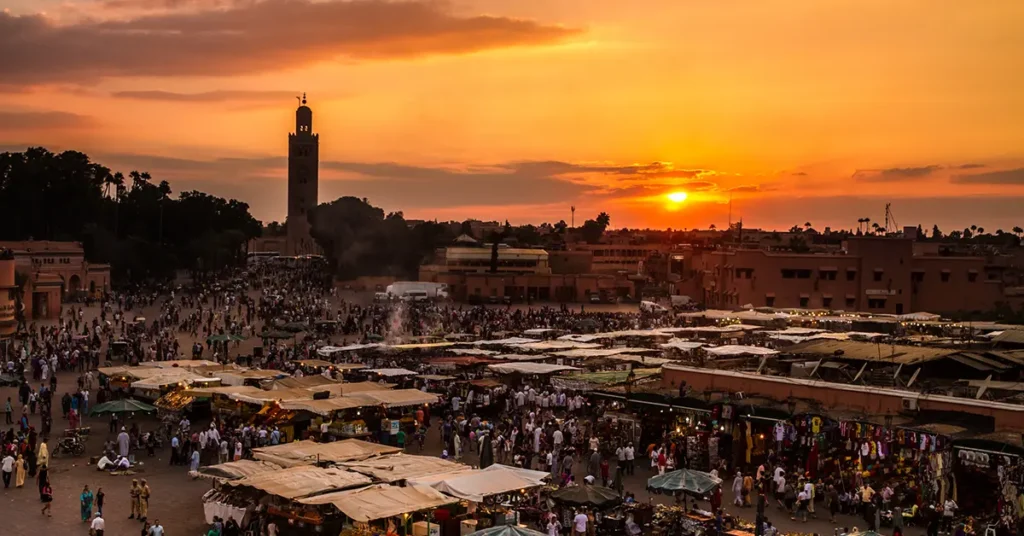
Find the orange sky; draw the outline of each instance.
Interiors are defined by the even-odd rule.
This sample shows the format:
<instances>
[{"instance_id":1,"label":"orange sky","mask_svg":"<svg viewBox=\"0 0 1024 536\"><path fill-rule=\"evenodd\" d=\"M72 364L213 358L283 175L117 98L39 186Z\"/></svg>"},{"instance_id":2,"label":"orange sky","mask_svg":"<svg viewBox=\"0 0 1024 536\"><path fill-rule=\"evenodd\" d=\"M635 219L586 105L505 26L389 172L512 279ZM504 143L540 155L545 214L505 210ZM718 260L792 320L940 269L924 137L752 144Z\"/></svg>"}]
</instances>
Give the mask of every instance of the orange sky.
<instances>
[{"instance_id":1,"label":"orange sky","mask_svg":"<svg viewBox=\"0 0 1024 536\"><path fill-rule=\"evenodd\" d=\"M297 93L308 92L321 142L321 201L352 194L415 218L463 219L469 217L539 223L569 218L569 205L576 205L578 220L607 210L615 227L702 227L725 224L731 195L734 219L742 216L747 226L784 227L810 220L816 227L855 227L858 216L880 221L889 200L901 224L941 225L946 231L977 223L992 231L1024 224L1024 68L1024 4L1018 0L956 1L682 0L456 0L447 2L364 0L0 0L0 149L19 150L30 144L83 150L112 168L148 170L178 191L195 187L248 201L261 220L283 219L285 208L284 156ZM677 189L691 193L685 204L670 208L663 195Z\"/></svg>"}]
</instances>

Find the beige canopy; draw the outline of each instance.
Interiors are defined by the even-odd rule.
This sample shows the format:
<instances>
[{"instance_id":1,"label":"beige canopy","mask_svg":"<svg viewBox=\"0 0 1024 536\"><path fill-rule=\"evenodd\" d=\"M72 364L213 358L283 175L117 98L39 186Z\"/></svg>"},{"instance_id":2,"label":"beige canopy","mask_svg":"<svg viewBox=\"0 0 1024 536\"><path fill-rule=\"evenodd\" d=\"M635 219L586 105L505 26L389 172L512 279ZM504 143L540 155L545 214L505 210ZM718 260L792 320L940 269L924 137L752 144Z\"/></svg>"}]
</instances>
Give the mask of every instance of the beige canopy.
<instances>
[{"instance_id":1,"label":"beige canopy","mask_svg":"<svg viewBox=\"0 0 1024 536\"><path fill-rule=\"evenodd\" d=\"M290 467L298 465L312 465L318 461L336 463L366 459L381 455L399 453L401 449L354 439L327 443L318 443L311 441L301 441L273 446L253 449L254 457L258 460L266 461L286 467Z\"/></svg>"},{"instance_id":2,"label":"beige canopy","mask_svg":"<svg viewBox=\"0 0 1024 536\"><path fill-rule=\"evenodd\" d=\"M436 403L438 400L438 396L434 394L425 392L415 389L402 389L400 390L383 390L363 392L353 396L365 398L388 407L397 407Z\"/></svg>"},{"instance_id":3,"label":"beige canopy","mask_svg":"<svg viewBox=\"0 0 1024 536\"><path fill-rule=\"evenodd\" d=\"M382 484L354 490L327 494L308 498L298 501L303 504L318 505L331 504L349 518L357 522L366 522L437 507L457 502L459 500L443 494L429 487L423 486L413 486L399 487Z\"/></svg>"},{"instance_id":4,"label":"beige canopy","mask_svg":"<svg viewBox=\"0 0 1024 536\"><path fill-rule=\"evenodd\" d=\"M241 460L203 467L201 467L195 475L196 477L213 479L218 480L233 480L251 477L262 474L281 470L280 466L266 462L243 459Z\"/></svg>"},{"instance_id":5,"label":"beige canopy","mask_svg":"<svg viewBox=\"0 0 1024 536\"><path fill-rule=\"evenodd\" d=\"M468 469L468 466L436 457L399 454L358 461L347 462L340 464L350 470L371 476L380 481L391 483L409 479L442 473L449 473Z\"/></svg>"},{"instance_id":6,"label":"beige canopy","mask_svg":"<svg viewBox=\"0 0 1024 536\"><path fill-rule=\"evenodd\" d=\"M371 483L370 479L366 476L339 468L322 468L310 465L304 465L258 474L238 480L226 481L228 485L254 488L269 494L289 499L296 499L312 495L355 487Z\"/></svg>"}]
</instances>

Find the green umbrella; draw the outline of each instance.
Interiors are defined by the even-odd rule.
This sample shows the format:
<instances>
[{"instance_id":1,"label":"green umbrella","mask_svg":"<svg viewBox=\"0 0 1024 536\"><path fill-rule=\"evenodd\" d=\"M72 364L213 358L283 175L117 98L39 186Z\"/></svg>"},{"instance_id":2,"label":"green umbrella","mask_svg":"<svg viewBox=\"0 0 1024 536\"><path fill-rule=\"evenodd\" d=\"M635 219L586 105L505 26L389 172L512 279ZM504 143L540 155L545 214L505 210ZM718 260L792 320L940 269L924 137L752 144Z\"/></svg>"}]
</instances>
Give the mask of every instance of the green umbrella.
<instances>
[{"instance_id":1,"label":"green umbrella","mask_svg":"<svg viewBox=\"0 0 1024 536\"><path fill-rule=\"evenodd\" d=\"M500 525L491 527L470 533L466 536L546 536L546 534L538 531L514 525Z\"/></svg>"},{"instance_id":2,"label":"green umbrella","mask_svg":"<svg viewBox=\"0 0 1024 536\"><path fill-rule=\"evenodd\" d=\"M227 342L231 340L229 336L225 334L217 334L207 337L207 343L220 343Z\"/></svg>"},{"instance_id":3,"label":"green umbrella","mask_svg":"<svg viewBox=\"0 0 1024 536\"><path fill-rule=\"evenodd\" d=\"M90 411L90 415L94 416L112 413L132 413L136 412L149 413L153 413L157 411L157 407L132 399L123 399L106 402L95 406Z\"/></svg>"},{"instance_id":4,"label":"green umbrella","mask_svg":"<svg viewBox=\"0 0 1024 536\"><path fill-rule=\"evenodd\" d=\"M265 331L259 336L264 339L289 339L293 337L293 334L275 330Z\"/></svg>"},{"instance_id":5,"label":"green umbrella","mask_svg":"<svg viewBox=\"0 0 1024 536\"><path fill-rule=\"evenodd\" d=\"M721 480L705 472L687 469L681 469L652 477L648 481L648 489L672 492L681 491L701 495L705 494L721 484Z\"/></svg>"},{"instance_id":6,"label":"green umbrella","mask_svg":"<svg viewBox=\"0 0 1024 536\"><path fill-rule=\"evenodd\" d=\"M613 506L620 503L622 499L618 493L611 489L603 486L585 485L566 487L552 493L550 497L557 502L579 506L590 506L600 508L608 506Z\"/></svg>"}]
</instances>

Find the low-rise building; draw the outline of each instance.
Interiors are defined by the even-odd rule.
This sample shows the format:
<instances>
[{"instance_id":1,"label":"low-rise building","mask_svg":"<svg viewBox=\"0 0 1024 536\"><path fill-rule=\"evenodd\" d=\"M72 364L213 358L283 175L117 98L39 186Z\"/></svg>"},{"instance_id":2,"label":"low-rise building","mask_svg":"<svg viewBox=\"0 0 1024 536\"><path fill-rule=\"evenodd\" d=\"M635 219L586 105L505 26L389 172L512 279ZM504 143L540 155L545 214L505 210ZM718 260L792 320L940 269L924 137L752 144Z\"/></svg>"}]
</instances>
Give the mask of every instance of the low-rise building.
<instances>
[{"instance_id":1,"label":"low-rise building","mask_svg":"<svg viewBox=\"0 0 1024 536\"><path fill-rule=\"evenodd\" d=\"M86 261L82 244L74 242L40 241L22 241L18 242L0 242L0 248L13 250L15 271L24 276L23 295L23 314L26 319L49 319L59 317L62 302L68 299L86 296L98 296L110 289L110 266L105 264L94 264Z\"/></svg>"},{"instance_id":2,"label":"low-rise building","mask_svg":"<svg viewBox=\"0 0 1024 536\"><path fill-rule=\"evenodd\" d=\"M1002 281L989 279L984 257L965 257L914 255L914 241L903 238L860 237L849 239L841 252L832 254L800 254L741 249L704 252L694 266L701 272L702 301L709 307L727 308L740 306L827 309L899 314L919 311L944 312L990 310L1000 301L1005 299Z\"/></svg>"}]
</instances>

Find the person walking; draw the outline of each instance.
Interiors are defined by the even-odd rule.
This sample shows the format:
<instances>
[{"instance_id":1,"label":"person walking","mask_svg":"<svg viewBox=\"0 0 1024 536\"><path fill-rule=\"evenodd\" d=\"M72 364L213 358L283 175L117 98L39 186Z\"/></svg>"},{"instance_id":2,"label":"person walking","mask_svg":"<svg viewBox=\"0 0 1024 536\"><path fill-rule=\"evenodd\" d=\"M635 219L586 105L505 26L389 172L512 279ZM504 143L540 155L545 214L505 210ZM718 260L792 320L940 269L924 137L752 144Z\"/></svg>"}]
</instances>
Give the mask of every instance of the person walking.
<instances>
[{"instance_id":1,"label":"person walking","mask_svg":"<svg viewBox=\"0 0 1024 536\"><path fill-rule=\"evenodd\" d=\"M8 453L0 462L0 470L2 470L2 478L5 489L10 487L10 485L14 469L15 458Z\"/></svg>"},{"instance_id":2,"label":"person walking","mask_svg":"<svg viewBox=\"0 0 1024 536\"><path fill-rule=\"evenodd\" d=\"M81 518L83 522L88 522L92 516L92 508L94 496L88 485L85 485L80 497Z\"/></svg>"},{"instance_id":3,"label":"person walking","mask_svg":"<svg viewBox=\"0 0 1024 536\"><path fill-rule=\"evenodd\" d=\"M41 511L42 514L52 518L52 512L51 510L53 498L53 491L47 478L46 483L41 484L40 491L41 500L44 505Z\"/></svg>"},{"instance_id":4,"label":"person walking","mask_svg":"<svg viewBox=\"0 0 1024 536\"><path fill-rule=\"evenodd\" d=\"M103 507L105 495L103 491L102 487L97 487L96 498L97 513L102 515L103 511Z\"/></svg>"},{"instance_id":5,"label":"person walking","mask_svg":"<svg viewBox=\"0 0 1024 536\"><path fill-rule=\"evenodd\" d=\"M98 510L95 514L90 527L91 536L104 536L105 526L105 521L102 517L101 513Z\"/></svg>"},{"instance_id":6,"label":"person walking","mask_svg":"<svg viewBox=\"0 0 1024 536\"><path fill-rule=\"evenodd\" d=\"M5 416L6 420L5 421L8 426L13 424L12 412L13 410L12 406L11 397L8 397L5 406Z\"/></svg>"},{"instance_id":7,"label":"person walking","mask_svg":"<svg viewBox=\"0 0 1024 536\"><path fill-rule=\"evenodd\" d=\"M732 490L734 494L734 505L742 507L743 505L743 479L742 472L738 470L736 473L732 486Z\"/></svg>"},{"instance_id":8,"label":"person walking","mask_svg":"<svg viewBox=\"0 0 1024 536\"><path fill-rule=\"evenodd\" d=\"M27 465L23 456L20 453L15 463L15 482L16 488L22 488L24 485L27 473Z\"/></svg>"}]
</instances>

